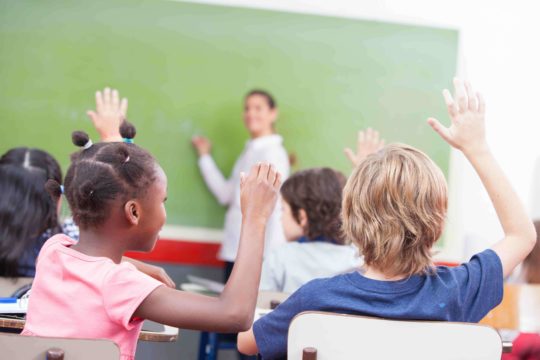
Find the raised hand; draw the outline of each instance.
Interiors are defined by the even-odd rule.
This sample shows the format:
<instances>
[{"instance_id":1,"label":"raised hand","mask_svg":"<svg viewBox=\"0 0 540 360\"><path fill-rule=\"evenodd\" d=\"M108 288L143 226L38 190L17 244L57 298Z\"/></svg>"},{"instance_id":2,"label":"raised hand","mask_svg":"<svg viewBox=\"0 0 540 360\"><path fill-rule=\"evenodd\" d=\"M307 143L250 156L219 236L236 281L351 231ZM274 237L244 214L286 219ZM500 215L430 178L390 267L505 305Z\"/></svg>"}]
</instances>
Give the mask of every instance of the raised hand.
<instances>
[{"instance_id":1,"label":"raised hand","mask_svg":"<svg viewBox=\"0 0 540 360\"><path fill-rule=\"evenodd\" d=\"M90 118L99 134L102 141L123 141L119 131L121 123L125 120L127 112L128 102L127 98L120 99L118 91L107 87L102 91L97 91L95 95L96 103L96 111L88 110L87 114Z\"/></svg>"},{"instance_id":2,"label":"raised hand","mask_svg":"<svg viewBox=\"0 0 540 360\"><path fill-rule=\"evenodd\" d=\"M243 172L241 175L241 207L243 218L253 220L261 220L265 222L270 216L275 206L276 201L281 183L281 176L272 165L265 163L254 165L247 177Z\"/></svg>"},{"instance_id":3,"label":"raised hand","mask_svg":"<svg viewBox=\"0 0 540 360\"><path fill-rule=\"evenodd\" d=\"M368 130L358 132L356 151L356 153L349 148L345 148L344 151L348 159L349 159L353 166L356 166L369 155L378 151L383 148L385 144L385 140L380 138L378 132L370 128L366 129Z\"/></svg>"},{"instance_id":4,"label":"raised hand","mask_svg":"<svg viewBox=\"0 0 540 360\"><path fill-rule=\"evenodd\" d=\"M475 93L469 83L456 78L454 82L455 93L453 98L448 90L443 90L443 95L447 106L451 121L450 127L446 127L434 118L429 118L428 123L443 139L453 147L462 151L466 154L485 149L486 145L485 130L485 103L483 98L479 93Z\"/></svg>"},{"instance_id":5,"label":"raised hand","mask_svg":"<svg viewBox=\"0 0 540 360\"><path fill-rule=\"evenodd\" d=\"M192 139L192 144L196 150L199 156L202 156L210 153L211 149L211 142L206 138L202 136L194 136Z\"/></svg>"}]
</instances>

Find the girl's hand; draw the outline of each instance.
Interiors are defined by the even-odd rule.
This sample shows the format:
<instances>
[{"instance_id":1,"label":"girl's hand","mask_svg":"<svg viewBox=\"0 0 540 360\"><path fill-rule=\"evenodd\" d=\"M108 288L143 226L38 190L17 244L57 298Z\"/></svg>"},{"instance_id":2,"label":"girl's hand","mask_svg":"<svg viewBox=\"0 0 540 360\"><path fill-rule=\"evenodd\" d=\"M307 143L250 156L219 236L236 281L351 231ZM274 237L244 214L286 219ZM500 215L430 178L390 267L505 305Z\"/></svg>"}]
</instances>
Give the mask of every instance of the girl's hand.
<instances>
[{"instance_id":1,"label":"girl's hand","mask_svg":"<svg viewBox=\"0 0 540 360\"><path fill-rule=\"evenodd\" d=\"M383 148L385 144L385 140L379 138L379 133L371 128L366 129L368 130L358 132L357 143L357 148L356 153L349 148L345 148L344 151L348 159L349 159L353 166L356 166L368 156L378 151Z\"/></svg>"},{"instance_id":2,"label":"girl's hand","mask_svg":"<svg viewBox=\"0 0 540 360\"><path fill-rule=\"evenodd\" d=\"M206 138L202 136L194 136L192 139L192 144L200 157L209 154L211 150L211 142Z\"/></svg>"},{"instance_id":3,"label":"girl's hand","mask_svg":"<svg viewBox=\"0 0 540 360\"><path fill-rule=\"evenodd\" d=\"M127 112L128 104L127 97L120 100L118 91L107 87L102 91L97 91L95 96L96 100L96 110L94 111L89 110L87 113L94 125L100 136L101 140L105 142L122 141L122 138L119 131L121 123L125 120Z\"/></svg>"},{"instance_id":4,"label":"girl's hand","mask_svg":"<svg viewBox=\"0 0 540 360\"><path fill-rule=\"evenodd\" d=\"M252 167L248 176L241 172L241 182L240 186L241 190L241 207L243 218L251 220L259 220L266 222L273 210L275 205L281 183L281 176L272 165L265 163L260 163Z\"/></svg>"},{"instance_id":5,"label":"girl's hand","mask_svg":"<svg viewBox=\"0 0 540 360\"><path fill-rule=\"evenodd\" d=\"M139 269L139 271L143 272L153 278L163 283L167 286L174 289L176 286L175 282L174 282L163 268L158 266L142 263L144 264L144 268L143 269Z\"/></svg>"},{"instance_id":6,"label":"girl's hand","mask_svg":"<svg viewBox=\"0 0 540 360\"><path fill-rule=\"evenodd\" d=\"M468 82L464 84L463 81L456 78L454 81L455 92L454 99L448 90L444 89L443 94L451 120L451 125L447 128L434 118L429 118L428 123L443 139L453 147L460 150L467 155L469 155L486 149L487 145L485 135L485 105L483 97L478 93L473 92L472 88Z\"/></svg>"},{"instance_id":7,"label":"girl's hand","mask_svg":"<svg viewBox=\"0 0 540 360\"><path fill-rule=\"evenodd\" d=\"M158 266L153 265L127 257L123 257L122 260L128 262L132 264L141 272L163 283L167 286L174 289L176 285L163 268Z\"/></svg>"}]
</instances>

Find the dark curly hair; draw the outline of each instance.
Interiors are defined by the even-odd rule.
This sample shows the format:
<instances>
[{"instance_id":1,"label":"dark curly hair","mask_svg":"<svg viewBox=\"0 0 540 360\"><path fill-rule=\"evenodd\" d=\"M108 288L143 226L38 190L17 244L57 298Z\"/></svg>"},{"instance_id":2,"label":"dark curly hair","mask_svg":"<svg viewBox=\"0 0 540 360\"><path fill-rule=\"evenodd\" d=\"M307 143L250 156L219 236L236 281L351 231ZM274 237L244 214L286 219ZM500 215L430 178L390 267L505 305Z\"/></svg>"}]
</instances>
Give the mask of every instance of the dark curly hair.
<instances>
[{"instance_id":1,"label":"dark curly hair","mask_svg":"<svg viewBox=\"0 0 540 360\"><path fill-rule=\"evenodd\" d=\"M45 191L45 184L50 178L60 184L62 180L61 168L57 161L49 154L43 150L20 147L9 150L0 159L0 276L9 277L21 276L19 262L29 250L39 246L39 237L47 230L51 230L53 234L61 231L58 221L57 204Z\"/></svg>"},{"instance_id":2,"label":"dark curly hair","mask_svg":"<svg viewBox=\"0 0 540 360\"><path fill-rule=\"evenodd\" d=\"M340 217L342 198L342 191L346 181L345 177L342 173L330 168L315 168L297 172L285 181L281 189L281 194L290 207L295 220L299 222L299 215L300 209L304 209L307 215L308 221L308 228L304 230L308 239L311 240L320 239L342 245L345 242L341 232L341 221Z\"/></svg>"},{"instance_id":3,"label":"dark curly hair","mask_svg":"<svg viewBox=\"0 0 540 360\"><path fill-rule=\"evenodd\" d=\"M112 203L117 199L127 200L141 196L155 178L155 160L146 150L132 143L118 142L104 142L91 145L88 134L76 130L72 135L73 144L84 148L71 156L71 164L66 175L64 192L70 207L74 221L81 229L94 228L100 226L108 217L111 212ZM124 139L133 139L136 133L135 127L126 121L121 124L120 133ZM61 192L59 183L51 179L46 185L48 191L55 197L60 196Z\"/></svg>"}]
</instances>

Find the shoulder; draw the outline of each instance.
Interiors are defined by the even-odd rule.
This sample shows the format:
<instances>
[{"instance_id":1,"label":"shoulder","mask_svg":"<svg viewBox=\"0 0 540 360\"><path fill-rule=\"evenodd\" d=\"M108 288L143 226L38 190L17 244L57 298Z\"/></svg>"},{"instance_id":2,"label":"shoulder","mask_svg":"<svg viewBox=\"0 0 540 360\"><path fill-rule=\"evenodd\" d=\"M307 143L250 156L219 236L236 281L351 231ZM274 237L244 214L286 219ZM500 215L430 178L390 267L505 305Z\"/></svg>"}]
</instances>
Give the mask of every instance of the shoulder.
<instances>
[{"instance_id":1,"label":"shoulder","mask_svg":"<svg viewBox=\"0 0 540 360\"><path fill-rule=\"evenodd\" d=\"M109 282L113 282L122 281L120 282L129 281L136 281L134 282L144 281L148 278L152 279L152 278L136 269L134 265L128 262L121 262L119 265L113 262L109 262L105 264L108 268L104 278L105 283Z\"/></svg>"},{"instance_id":2,"label":"shoulder","mask_svg":"<svg viewBox=\"0 0 540 360\"><path fill-rule=\"evenodd\" d=\"M437 274L443 277L459 277L468 276L472 273L481 272L489 273L491 275L499 275L502 279L502 264L500 258L493 250L489 249L474 255L469 261L456 267L449 267L443 266L437 267Z\"/></svg>"},{"instance_id":3,"label":"shoulder","mask_svg":"<svg viewBox=\"0 0 540 360\"><path fill-rule=\"evenodd\" d=\"M347 273L345 274L341 274L330 277L324 278L318 278L310 281L301 287L298 291L302 291L303 294L308 296L312 294L330 293L335 289L341 289L345 286L349 286L349 282L346 278L350 275Z\"/></svg>"},{"instance_id":4,"label":"shoulder","mask_svg":"<svg viewBox=\"0 0 540 360\"><path fill-rule=\"evenodd\" d=\"M75 244L75 240L74 240L62 233L53 236L46 241L41 249L40 256L42 256L42 254L46 254L57 249Z\"/></svg>"}]
</instances>

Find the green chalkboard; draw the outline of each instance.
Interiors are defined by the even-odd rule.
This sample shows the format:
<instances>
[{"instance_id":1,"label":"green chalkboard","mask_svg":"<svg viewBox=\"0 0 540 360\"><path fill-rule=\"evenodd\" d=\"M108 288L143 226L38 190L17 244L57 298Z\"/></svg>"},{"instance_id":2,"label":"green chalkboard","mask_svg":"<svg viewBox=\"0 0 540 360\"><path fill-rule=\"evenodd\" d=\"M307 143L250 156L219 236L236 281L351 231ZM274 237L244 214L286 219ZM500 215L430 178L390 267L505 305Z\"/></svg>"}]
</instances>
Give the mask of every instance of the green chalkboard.
<instances>
[{"instance_id":1,"label":"green chalkboard","mask_svg":"<svg viewBox=\"0 0 540 360\"><path fill-rule=\"evenodd\" d=\"M350 170L341 150L346 145L353 146L357 129L371 126L380 130L388 140L410 143L429 153L446 173L448 167L449 149L424 123L431 114L445 119L445 108L441 98L441 88L448 87L455 71L458 33L454 30L239 8L166 1L15 1L0 1L0 152L21 145L43 148L55 155L66 169L69 153L75 150L70 141L71 130L82 129L97 137L85 115L86 110L92 108L94 91L109 85L118 88L130 101L128 117L139 128L137 143L149 149L159 160L169 177L168 223L192 226L221 227L224 213L205 187L196 165L196 157L189 143L192 134L204 134L213 141L215 159L226 175L248 139L241 120L243 95L254 86L267 89L277 97L280 111L277 129L284 136L286 149L298 158L297 168L330 165L346 172Z\"/></svg>"}]
</instances>

